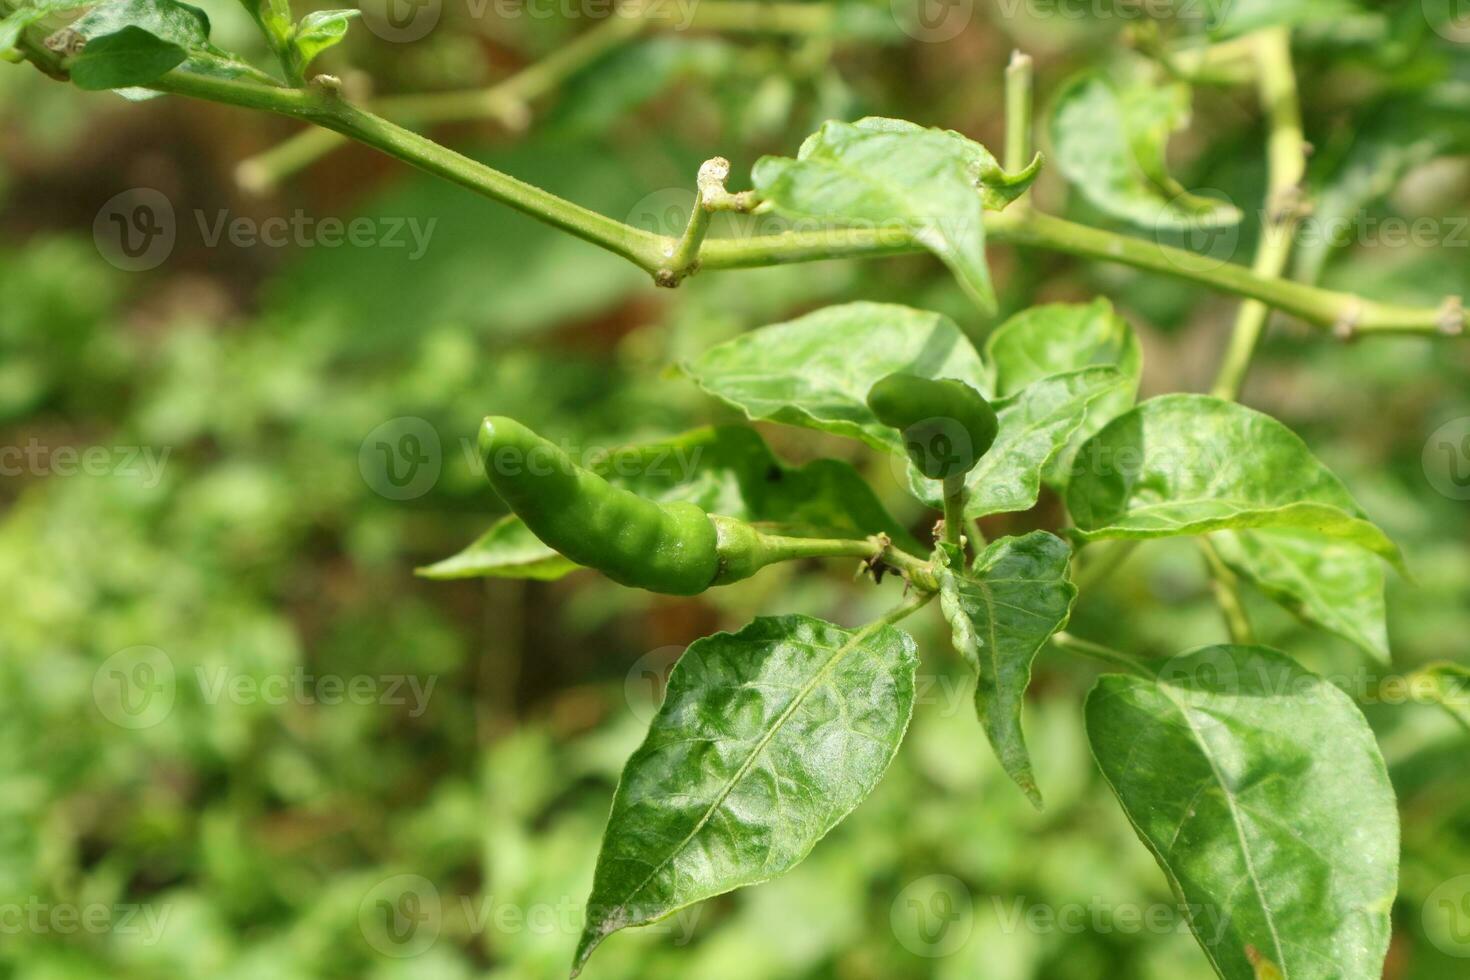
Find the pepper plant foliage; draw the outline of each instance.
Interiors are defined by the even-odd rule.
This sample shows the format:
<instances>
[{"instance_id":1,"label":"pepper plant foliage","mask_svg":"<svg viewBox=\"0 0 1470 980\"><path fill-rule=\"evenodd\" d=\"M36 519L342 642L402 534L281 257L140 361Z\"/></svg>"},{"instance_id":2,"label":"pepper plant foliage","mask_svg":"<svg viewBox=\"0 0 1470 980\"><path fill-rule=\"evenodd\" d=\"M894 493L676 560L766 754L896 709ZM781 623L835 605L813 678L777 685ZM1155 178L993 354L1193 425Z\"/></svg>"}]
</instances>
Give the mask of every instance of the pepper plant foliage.
<instances>
[{"instance_id":1,"label":"pepper plant foliage","mask_svg":"<svg viewBox=\"0 0 1470 980\"><path fill-rule=\"evenodd\" d=\"M855 440L889 459L915 498L944 512L929 541L896 522L854 466L830 459L789 466L748 426L711 427L625 450L571 473L503 472L489 424L486 462L495 481L522 480L512 513L425 576L556 579L578 569L560 550L637 582L637 548L652 546L685 592L723 584L779 561L828 557L860 562L871 578L901 577L905 599L877 622L848 627L801 615L770 617L693 642L678 663L644 742L628 761L612 804L573 974L614 931L653 922L689 904L777 876L799 862L878 784L904 737L913 710L920 650L898 624L936 599L958 656L974 670L977 726L1020 792L1043 805L1022 717L1033 661L1049 643L1114 664L1081 707L1095 760L1141 839L1191 912L1190 925L1213 969L1228 980L1367 980L1381 975L1397 883L1398 818L1385 766L1366 722L1351 699L1282 652L1254 645L1236 621L1237 642L1150 661L1065 634L1078 589L1073 570L1106 569L1110 552L1163 536L1197 538L1227 592L1244 580L1304 619L1386 662L1384 568L1405 564L1398 548L1305 442L1281 423L1233 400L1261 322L1246 309L1237 327L1246 359L1226 367L1215 395L1176 394L1136 401L1144 359L1131 325L1101 300L1029 308L1000 325L979 350L949 317L923 310L863 301L833 306L741 335L680 365L689 382L753 419ZM307 66L346 32L351 11L316 12L296 22L283 0L244 0L280 65L274 74L212 46L207 15L175 0L110 0L73 17L68 0L0 0L0 42L57 77L136 98L171 92L288 114L325 125L546 219L631 259L669 286L703 269L921 249L938 258L981 310L997 305L985 249L992 236L1172 272L1340 329L1461 333L1461 305L1412 311L1284 282L1285 253L1224 274L1131 237L1078 228L1035 211L1026 194L1043 163L1031 149L1027 63L1013 64L1005 161L964 135L885 117L827 122L792 155L757 161L748 192L725 191L726 164L701 172L699 200L683 237L648 236L482 167L347 104L330 78L304 84ZM1166 140L1187 123L1191 92L1179 73L1139 64L1119 78L1092 72L1063 85L1047 126L1059 171L1106 217L1145 232L1229 226L1240 210L1188 191L1164 169ZM915 452L966 455L961 432L938 425L925 446L875 416L869 393L891 376L958 382L995 409L994 439L939 481L915 464ZM1266 110L1277 133L1291 133L1289 29L1314 3L1242 4L1187 47L1201 64L1219 41L1222 61L1257 54L1274 96ZM1068 515L1048 529L984 542L979 519L1033 509L1049 487ZM710 213L755 210L792 222L791 232L746 242L707 238ZM1289 134L1271 176L1290 191L1298 180ZM1447 690L1464 688L1464 672L1425 673ZM579 493L570 531L554 510ZM679 520L641 522L674 506ZM1272 221L1292 220L1276 200Z\"/></svg>"}]
</instances>

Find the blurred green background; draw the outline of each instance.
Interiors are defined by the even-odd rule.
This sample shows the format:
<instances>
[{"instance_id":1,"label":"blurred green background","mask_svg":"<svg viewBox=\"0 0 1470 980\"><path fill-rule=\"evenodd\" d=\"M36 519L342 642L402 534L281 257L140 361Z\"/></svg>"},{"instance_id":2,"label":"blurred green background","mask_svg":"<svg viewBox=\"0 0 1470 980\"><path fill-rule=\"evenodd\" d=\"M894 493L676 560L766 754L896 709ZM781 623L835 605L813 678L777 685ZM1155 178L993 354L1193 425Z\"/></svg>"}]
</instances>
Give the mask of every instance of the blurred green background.
<instances>
[{"instance_id":1,"label":"blurred green background","mask_svg":"<svg viewBox=\"0 0 1470 980\"><path fill-rule=\"evenodd\" d=\"M0 973L8 977L558 977L568 965L617 773L641 737L669 664L697 636L796 610L854 626L891 604L899 586L854 586L846 566L782 567L691 601L654 597L581 573L558 583L424 581L413 570L457 552L501 511L468 448L481 415L506 412L577 446L611 446L733 418L667 368L712 343L830 302L877 298L948 312L978 341L990 329L936 263L923 256L704 275L662 291L622 260L357 147L340 149L261 195L239 189L235 165L294 133L292 122L171 98L137 104L73 91L23 66L0 70L0 507ZM910 737L880 788L792 874L609 940L588 978L936 978L974 980L1207 977L1209 968L1175 913L1165 880L1094 771L1080 709L1095 668L1055 653L1040 657L1026 721L1048 810L1034 813L990 756L936 609L905 624L921 642L925 685ZM927 34L883 3L842 7L845 30L811 36L664 30L609 51L534 103L524 129L475 120L435 128L442 141L611 216L676 229L699 161L718 152L735 162L734 190L762 152L788 152L823 119L876 113L954 128L999 148L1002 67L1014 46L1036 55L1041 103L1073 70L1124 58L1139 25L1107 4L960 4L962 30ZM1470 503L1447 496L1424 447L1439 426L1470 415L1470 344L1419 339L1343 344L1279 321L1243 398L1294 427L1406 550L1418 581L1390 581L1390 632L1399 671L1433 660L1470 660ZM1470 47L1445 40L1412 1L1306 25L1297 44L1316 189L1392 171L1390 185L1348 200L1374 220L1465 215L1470 189L1464 131L1419 107L1423 92L1470 84ZM1470 736L1434 706L1367 704L1400 796L1405 850L1389 978L1470 976L1470 911L1441 901L1470 868ZM993 250L1005 308L1109 295L1144 338L1147 394L1207 388L1236 304L1182 283L1040 253ZM388 93L489 85L563 45L591 24L578 6L445 5L441 23L414 43L391 43L360 26L317 67ZM1152 542L1078 602L1072 632L1151 655L1169 654L1226 637L1195 550ZM1255 209L1264 181L1259 111L1249 87L1198 90L1194 126L1173 145L1179 175ZM1326 282L1386 300L1431 304L1470 287L1470 232L1457 244L1350 247L1327 262ZM171 209L176 240L155 268L129 272L106 247L108 201L140 187L159 191ZM1368 669L1355 650L1249 595L1264 640L1345 682ZM933 518L906 501L888 465L856 444L768 427L764 435L790 461L838 455L864 468L894 512L918 530ZM212 238L221 214L232 221L368 219L369 241L338 246L311 232L278 246ZM409 942L384 937L373 916L409 891L423 917ZM243 10L207 3L221 44L257 53ZM992 536L1058 523L1060 505L1046 497L1035 512L986 522ZM1046 207L1099 223L1052 175L1036 191ZM1257 219L1250 218L1233 257L1248 262Z\"/></svg>"}]
</instances>

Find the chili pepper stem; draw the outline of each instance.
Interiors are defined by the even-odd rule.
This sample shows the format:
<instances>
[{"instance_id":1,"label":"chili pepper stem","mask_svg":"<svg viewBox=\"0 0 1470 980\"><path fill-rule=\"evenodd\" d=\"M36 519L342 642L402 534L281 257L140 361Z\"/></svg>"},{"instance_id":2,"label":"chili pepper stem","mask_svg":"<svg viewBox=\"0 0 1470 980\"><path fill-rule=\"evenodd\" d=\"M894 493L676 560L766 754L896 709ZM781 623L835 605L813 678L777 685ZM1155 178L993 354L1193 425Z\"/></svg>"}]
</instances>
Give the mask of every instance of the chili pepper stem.
<instances>
[{"instance_id":1,"label":"chili pepper stem","mask_svg":"<svg viewBox=\"0 0 1470 980\"><path fill-rule=\"evenodd\" d=\"M944 534L943 539L946 543L962 548L964 540L965 518L965 502L967 497L966 480L966 473L949 476L944 481L943 501L944 521Z\"/></svg>"},{"instance_id":2,"label":"chili pepper stem","mask_svg":"<svg viewBox=\"0 0 1470 980\"><path fill-rule=\"evenodd\" d=\"M1206 536L1197 539L1212 576L1215 594L1232 641L1237 644L1249 645L1256 642L1253 628L1239 591L1239 581L1234 572L1230 570Z\"/></svg>"},{"instance_id":3,"label":"chili pepper stem","mask_svg":"<svg viewBox=\"0 0 1470 980\"><path fill-rule=\"evenodd\" d=\"M1033 105L1033 62L1030 56L1018 50L1013 53L1005 74L1006 140L1004 151L1004 165L1006 170L1013 172L1025 169L1032 157Z\"/></svg>"}]
</instances>

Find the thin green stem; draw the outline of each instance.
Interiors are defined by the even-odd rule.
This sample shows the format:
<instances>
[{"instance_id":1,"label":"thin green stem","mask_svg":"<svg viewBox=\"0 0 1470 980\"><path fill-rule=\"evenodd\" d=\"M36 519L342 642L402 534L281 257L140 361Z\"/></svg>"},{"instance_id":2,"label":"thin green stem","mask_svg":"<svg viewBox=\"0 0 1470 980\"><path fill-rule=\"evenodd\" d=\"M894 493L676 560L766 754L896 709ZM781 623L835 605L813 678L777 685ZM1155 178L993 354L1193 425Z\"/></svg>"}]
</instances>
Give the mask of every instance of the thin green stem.
<instances>
[{"instance_id":1,"label":"thin green stem","mask_svg":"<svg viewBox=\"0 0 1470 980\"><path fill-rule=\"evenodd\" d=\"M684 233L672 250L668 262L655 273L655 281L659 286L676 287L681 280L697 271L699 264L699 253L709 229L713 213L718 210L748 210L755 200L749 192L739 195L731 195L724 186L731 169L730 161L722 157L714 157L702 164L696 179L696 195Z\"/></svg>"},{"instance_id":2,"label":"thin green stem","mask_svg":"<svg viewBox=\"0 0 1470 980\"><path fill-rule=\"evenodd\" d=\"M1033 102L1034 72L1032 58L1018 50L1013 53L1005 74L1006 128L1006 139L1004 153L1005 170L1015 173L1029 165L1033 156Z\"/></svg>"},{"instance_id":3,"label":"thin green stem","mask_svg":"<svg viewBox=\"0 0 1470 980\"><path fill-rule=\"evenodd\" d=\"M1306 149L1297 83L1291 59L1290 36L1287 28L1272 28L1254 36L1254 49L1259 72L1259 92L1269 125L1267 206L1262 238L1252 268L1260 277L1279 279L1287 265L1302 208L1301 185L1306 169ZM1270 308L1258 300L1248 300L1240 307L1226 354L1211 393L1226 400L1237 399L1270 314ZM1350 322L1346 311L1333 327Z\"/></svg>"},{"instance_id":4,"label":"thin green stem","mask_svg":"<svg viewBox=\"0 0 1470 980\"><path fill-rule=\"evenodd\" d=\"M909 596L899 605L871 625L889 626L894 625L921 609L934 598L935 593L919 591Z\"/></svg>"},{"instance_id":5,"label":"thin green stem","mask_svg":"<svg viewBox=\"0 0 1470 980\"><path fill-rule=\"evenodd\" d=\"M1255 643L1255 634L1239 590L1239 580L1219 555L1206 535L1197 539L1211 573L1214 592L1232 642L1247 645Z\"/></svg>"},{"instance_id":6,"label":"thin green stem","mask_svg":"<svg viewBox=\"0 0 1470 980\"><path fill-rule=\"evenodd\" d=\"M601 215L476 161L348 103L335 94L315 87L303 90L280 89L174 70L152 85L158 90L274 112L309 121L374 147L388 155L516 209L624 257L650 272L662 265L664 238Z\"/></svg>"},{"instance_id":7,"label":"thin green stem","mask_svg":"<svg viewBox=\"0 0 1470 980\"><path fill-rule=\"evenodd\" d=\"M856 558L885 565L899 572L915 587L925 592L937 592L939 586L933 565L893 545L886 535L878 535L864 539L842 539L795 537L758 532L761 554L765 564L815 558Z\"/></svg>"},{"instance_id":8,"label":"thin green stem","mask_svg":"<svg viewBox=\"0 0 1470 980\"><path fill-rule=\"evenodd\" d=\"M1245 267L1151 241L1084 226L1031 209L1010 210L985 216L987 239L993 243L1020 245L1152 271L1246 298L1255 299L1319 327L1330 328L1354 314L1360 333L1461 334L1464 328L1464 310L1451 299L1441 308L1420 308L1378 303L1304 284L1260 276ZM701 256L701 267L706 270L754 267L815 260L901 254L924 251L911 229L895 226L871 228L800 230L776 235L706 240Z\"/></svg>"},{"instance_id":9,"label":"thin green stem","mask_svg":"<svg viewBox=\"0 0 1470 980\"><path fill-rule=\"evenodd\" d=\"M1108 665L1129 670L1146 677L1157 676L1157 671L1145 659L1099 644L1079 638L1067 632L1060 632L1051 637L1051 643L1060 649L1089 658Z\"/></svg>"},{"instance_id":10,"label":"thin green stem","mask_svg":"<svg viewBox=\"0 0 1470 980\"><path fill-rule=\"evenodd\" d=\"M965 503L967 495L965 473L944 479L943 487L944 542L961 548L965 526Z\"/></svg>"}]
</instances>

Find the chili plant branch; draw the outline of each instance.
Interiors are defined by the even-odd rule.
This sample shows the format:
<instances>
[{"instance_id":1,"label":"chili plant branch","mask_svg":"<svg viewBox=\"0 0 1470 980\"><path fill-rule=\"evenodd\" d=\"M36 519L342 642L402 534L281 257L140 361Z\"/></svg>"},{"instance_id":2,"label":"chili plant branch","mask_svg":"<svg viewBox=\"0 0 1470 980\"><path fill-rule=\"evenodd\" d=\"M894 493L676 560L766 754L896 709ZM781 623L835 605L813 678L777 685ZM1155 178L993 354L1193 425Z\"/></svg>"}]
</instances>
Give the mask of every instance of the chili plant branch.
<instances>
[{"instance_id":1,"label":"chili plant branch","mask_svg":"<svg viewBox=\"0 0 1470 980\"><path fill-rule=\"evenodd\" d=\"M329 86L287 89L244 80L214 77L175 69L150 85L154 90L280 114L316 124L528 214L623 257L653 275L664 266L678 242L602 215L478 162L348 102ZM1247 268L1152 242L1081 225L1027 208L986 215L986 233L992 242L1039 248L1157 272L1262 303L1325 329L1352 319L1357 333L1464 334L1465 312L1458 298L1450 298L1439 309L1393 305L1260 274ZM765 236L705 239L698 252L698 267L708 270L763 266L835 258L889 255L923 251L912 230L901 226L864 229L800 230ZM23 43L21 52L49 74L65 77L63 62L36 43Z\"/></svg>"},{"instance_id":2,"label":"chili plant branch","mask_svg":"<svg viewBox=\"0 0 1470 980\"><path fill-rule=\"evenodd\" d=\"M1256 35L1254 49L1259 72L1259 94L1269 122L1268 153L1268 189L1262 237L1252 269L1263 277L1280 278L1286 267L1303 206L1302 185L1306 170L1306 147L1296 78L1291 59L1290 36L1287 28L1274 28ZM1229 401L1237 398L1271 312L1268 306L1258 300L1247 300L1239 310L1228 348L1212 393ZM1339 331L1352 322L1350 310L1333 326Z\"/></svg>"},{"instance_id":3,"label":"chili plant branch","mask_svg":"<svg viewBox=\"0 0 1470 980\"><path fill-rule=\"evenodd\" d=\"M1240 593L1238 578L1226 565L1206 535L1197 539L1211 574L1214 591L1232 641L1237 644L1255 644L1254 632Z\"/></svg>"}]
</instances>

